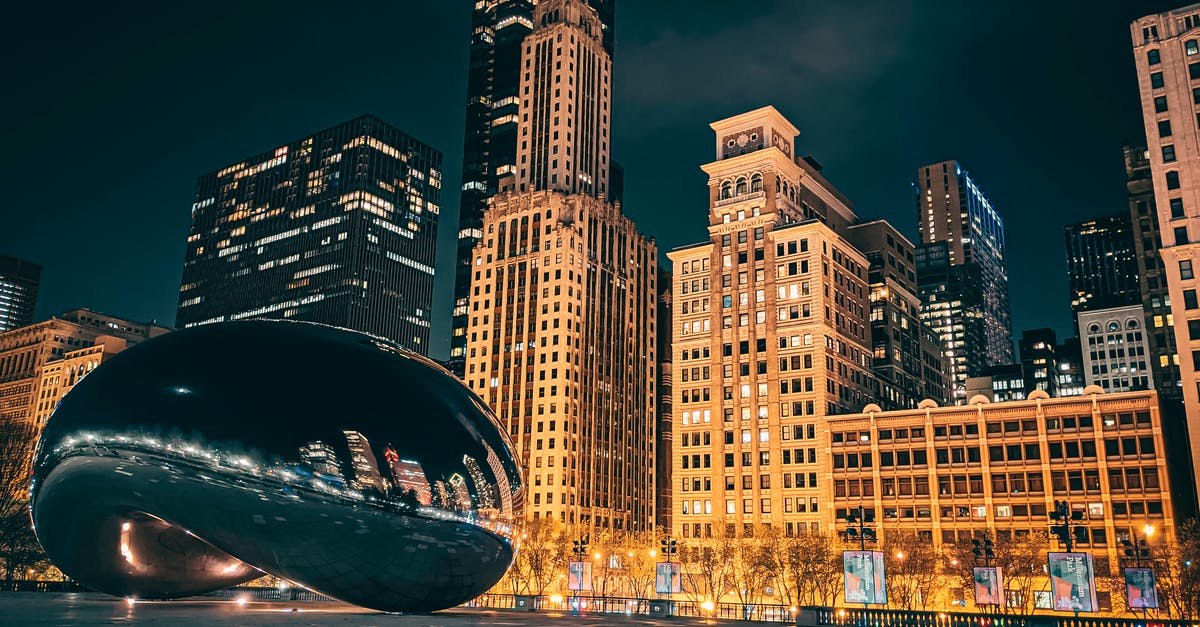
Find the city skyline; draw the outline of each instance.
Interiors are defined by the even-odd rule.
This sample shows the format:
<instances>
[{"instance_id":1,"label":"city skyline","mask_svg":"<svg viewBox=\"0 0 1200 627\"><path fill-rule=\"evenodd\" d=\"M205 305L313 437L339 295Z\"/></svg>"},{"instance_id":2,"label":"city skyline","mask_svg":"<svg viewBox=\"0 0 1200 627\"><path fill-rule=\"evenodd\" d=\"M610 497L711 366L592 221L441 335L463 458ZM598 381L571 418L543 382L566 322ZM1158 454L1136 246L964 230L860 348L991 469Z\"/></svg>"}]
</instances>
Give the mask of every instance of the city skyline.
<instances>
[{"instance_id":1,"label":"city skyline","mask_svg":"<svg viewBox=\"0 0 1200 627\"><path fill-rule=\"evenodd\" d=\"M769 6L734 12L716 3L699 3L684 14L655 2L623 5L618 16L613 157L627 169L625 210L665 251L702 236L693 220L707 147L690 128L765 104L773 104L804 128L796 152L820 155L829 179L855 201L858 215L888 219L914 241L912 170L923 163L955 158L976 175L1008 226L1014 330L1050 326L1066 336L1071 326L1065 274L1039 272L1047 265L1066 268L1057 236L1060 224L1120 212L1124 204L1120 142L1140 134L1134 71L1123 35L1134 18L1173 7L1167 3L1101 4L1082 14L1056 7L1043 23L1021 25L1035 31L1089 26L1113 36L1096 36L1086 63L1063 76L1059 61L1032 66L1020 62L1024 49L974 57L976 72L953 81L937 81L959 63L943 54L957 39L934 44L927 35L953 25L973 25L972 46L987 46L1018 18L1007 9L918 6L894 19L825 7ZM171 324L195 176L272 143L370 112L445 153L445 181L459 181L470 6L381 8L376 12L401 11L400 28L414 31L400 48L368 40L369 51L397 58L420 52L433 63L409 66L398 76L372 62L335 74L341 56L331 52L315 60L324 90L295 87L292 65L265 79L267 96L251 108L224 102L180 73L220 71L223 61L274 54L270 36L251 37L272 15L262 8L229 25L201 19L173 39L168 27L125 43L103 42L88 59L53 57L22 71L18 79L43 88L55 104L35 111L11 112L45 133L13 132L13 154L74 153L104 146L108 153L92 167L66 170L77 183L48 196L34 192L60 175L31 166L37 159L10 160L0 184L17 191L12 200L35 210L13 213L0 236L0 250L46 265L38 318L78 305ZM447 356L454 232L442 230L430 355ZM779 42L769 36L727 55L730 41L770 26L768 20L798 24L785 54L759 63L753 51ZM1052 130L1069 139L1076 155L1068 161L1029 148ZM343 19L302 4L279 29L307 20ZM744 80L744 89L703 89L713 70ZM220 36L223 50L214 58L194 50L200 36ZM1102 84L1105 104L1067 111ZM46 84L35 69L88 80ZM130 149L161 136L178 139L161 150ZM458 196L447 189L445 219L456 220ZM932 112L928 102L948 99L963 105ZM667 146L676 154L664 162L650 147ZM859 149L868 136L877 146L868 156ZM663 74L667 66L706 68ZM1046 298L1061 306L1037 309ZM38 255L51 246L64 254ZM66 32L86 43L88 35ZM1054 49L1035 53L1054 58Z\"/></svg>"}]
</instances>

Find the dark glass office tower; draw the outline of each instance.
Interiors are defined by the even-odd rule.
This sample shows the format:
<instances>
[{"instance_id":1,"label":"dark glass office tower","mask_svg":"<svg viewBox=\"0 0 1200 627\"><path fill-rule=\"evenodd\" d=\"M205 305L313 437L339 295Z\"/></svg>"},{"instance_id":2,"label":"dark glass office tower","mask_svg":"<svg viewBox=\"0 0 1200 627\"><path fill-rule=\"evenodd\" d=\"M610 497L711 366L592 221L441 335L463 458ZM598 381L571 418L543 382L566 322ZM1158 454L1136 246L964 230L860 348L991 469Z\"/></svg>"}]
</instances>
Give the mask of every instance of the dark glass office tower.
<instances>
[{"instance_id":1,"label":"dark glass office tower","mask_svg":"<svg viewBox=\"0 0 1200 627\"><path fill-rule=\"evenodd\" d=\"M42 267L38 264L10 256L0 255L0 332L15 329L32 324L39 286Z\"/></svg>"},{"instance_id":2,"label":"dark glass office tower","mask_svg":"<svg viewBox=\"0 0 1200 627\"><path fill-rule=\"evenodd\" d=\"M952 263L949 244L943 240L916 246L915 254L918 293L921 303L920 318L939 341L949 370L950 403L960 405L968 402L967 379L980 376L990 363L986 322L983 273L978 263Z\"/></svg>"},{"instance_id":3,"label":"dark glass office tower","mask_svg":"<svg viewBox=\"0 0 1200 627\"><path fill-rule=\"evenodd\" d=\"M515 174L522 42L532 31L535 0L479 0L474 6L469 61L462 182L461 188L456 271L449 367L459 376L463 375L464 353L466 344L467 304L471 286L471 251L480 238L483 216L489 199L498 192L501 178ZM616 0L589 0L602 23L602 46L612 56ZM610 195L619 194L620 186L610 187Z\"/></svg>"},{"instance_id":4,"label":"dark glass office tower","mask_svg":"<svg viewBox=\"0 0 1200 627\"><path fill-rule=\"evenodd\" d=\"M262 317L320 322L379 335L422 354L428 353L441 182L442 154L369 114L310 135L198 178L176 321L179 328L220 321Z\"/></svg>"},{"instance_id":5,"label":"dark glass office tower","mask_svg":"<svg viewBox=\"0 0 1200 627\"><path fill-rule=\"evenodd\" d=\"M1069 287L1073 312L1100 309L1141 303L1136 249L1129 215L1123 214L1067 225L1064 229Z\"/></svg>"}]
</instances>

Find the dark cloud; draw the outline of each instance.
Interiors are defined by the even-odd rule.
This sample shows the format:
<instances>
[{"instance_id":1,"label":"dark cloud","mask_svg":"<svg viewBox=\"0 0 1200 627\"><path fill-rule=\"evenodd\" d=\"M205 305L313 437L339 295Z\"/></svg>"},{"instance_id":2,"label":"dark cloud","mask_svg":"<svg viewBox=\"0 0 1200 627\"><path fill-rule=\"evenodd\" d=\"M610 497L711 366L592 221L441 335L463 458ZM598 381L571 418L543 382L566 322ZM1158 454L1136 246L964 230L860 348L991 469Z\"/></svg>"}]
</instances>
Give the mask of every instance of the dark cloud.
<instances>
[{"instance_id":1,"label":"dark cloud","mask_svg":"<svg viewBox=\"0 0 1200 627\"><path fill-rule=\"evenodd\" d=\"M1014 328L1070 328L1062 251L1063 223L1124 210L1121 141L1143 135L1127 34L1130 19L1176 6L1164 2L980 3L618 0L614 151L627 170L626 211L666 249L706 237L705 179L698 166L712 159L710 121L772 103L802 130L798 151L814 155L863 216L891 218L903 232L915 232L910 180L920 164L955 157L971 170L1008 222ZM441 265L446 268L454 249L470 5L466 2L367 2L342 5L300 0L292 2L27 5L11 15L0 44L14 88L0 104L0 250L46 264L41 316L81 305L139 318L172 321L195 176L367 111L371 111L446 153ZM447 284L439 285L439 310L449 311ZM439 319L434 337L449 333Z\"/></svg>"}]
</instances>

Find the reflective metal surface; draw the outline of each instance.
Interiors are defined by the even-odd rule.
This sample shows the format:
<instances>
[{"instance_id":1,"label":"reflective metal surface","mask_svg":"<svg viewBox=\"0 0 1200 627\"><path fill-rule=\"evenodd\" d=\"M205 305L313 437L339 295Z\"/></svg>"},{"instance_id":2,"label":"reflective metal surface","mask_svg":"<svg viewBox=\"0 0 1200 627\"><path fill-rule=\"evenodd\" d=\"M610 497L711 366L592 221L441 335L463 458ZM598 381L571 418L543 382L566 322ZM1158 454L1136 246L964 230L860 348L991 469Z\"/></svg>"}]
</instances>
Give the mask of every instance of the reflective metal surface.
<instances>
[{"instance_id":1,"label":"reflective metal surface","mask_svg":"<svg viewBox=\"0 0 1200 627\"><path fill-rule=\"evenodd\" d=\"M349 603L386 611L429 611L453 606L480 594L498 581L513 560L512 527L525 497L519 469L506 435L480 400L451 375L432 362L360 333L305 323L250 321L207 325L165 335L122 352L81 381L62 401L44 430L37 454L31 502L37 536L55 565L85 585L111 594L144 598L175 598L221 588L269 573Z\"/></svg>"}]
</instances>

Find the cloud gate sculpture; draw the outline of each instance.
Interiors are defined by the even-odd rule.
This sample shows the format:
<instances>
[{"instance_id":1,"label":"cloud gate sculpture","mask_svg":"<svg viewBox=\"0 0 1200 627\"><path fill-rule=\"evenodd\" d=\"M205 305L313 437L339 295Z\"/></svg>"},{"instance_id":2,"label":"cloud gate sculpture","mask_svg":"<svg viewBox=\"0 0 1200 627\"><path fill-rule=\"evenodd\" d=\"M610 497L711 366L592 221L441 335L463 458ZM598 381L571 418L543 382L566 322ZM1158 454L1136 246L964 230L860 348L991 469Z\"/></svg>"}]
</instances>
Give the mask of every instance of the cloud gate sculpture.
<instances>
[{"instance_id":1,"label":"cloud gate sculpture","mask_svg":"<svg viewBox=\"0 0 1200 627\"><path fill-rule=\"evenodd\" d=\"M123 352L78 383L56 409L43 432L35 460L31 505L37 536L54 564L85 586L115 595L149 599L180 598L234 585L269 573L351 604L385 611L422 612L451 607L484 592L501 578L513 560L512 525L519 519L525 491L511 444L486 406L454 377L431 361L364 334L312 324L270 321L247 321L207 325L164 335Z\"/></svg>"}]
</instances>

